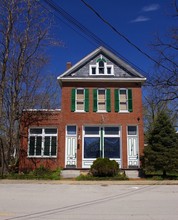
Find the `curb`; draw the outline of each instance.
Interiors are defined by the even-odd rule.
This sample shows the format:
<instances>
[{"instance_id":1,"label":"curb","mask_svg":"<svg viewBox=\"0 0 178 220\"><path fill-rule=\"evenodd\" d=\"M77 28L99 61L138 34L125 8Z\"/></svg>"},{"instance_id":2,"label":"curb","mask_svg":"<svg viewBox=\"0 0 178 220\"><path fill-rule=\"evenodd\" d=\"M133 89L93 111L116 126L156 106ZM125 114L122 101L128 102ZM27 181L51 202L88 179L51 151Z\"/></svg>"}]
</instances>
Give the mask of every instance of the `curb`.
<instances>
[{"instance_id":1,"label":"curb","mask_svg":"<svg viewBox=\"0 0 178 220\"><path fill-rule=\"evenodd\" d=\"M16 180L4 179L0 179L0 184L44 184L59 185L63 184L72 185L178 185L178 180L162 180L158 181L152 180L134 180L134 179L122 181L114 180L116 181L101 180L103 181L97 180L99 181L78 181L74 179L70 179L52 180Z\"/></svg>"}]
</instances>

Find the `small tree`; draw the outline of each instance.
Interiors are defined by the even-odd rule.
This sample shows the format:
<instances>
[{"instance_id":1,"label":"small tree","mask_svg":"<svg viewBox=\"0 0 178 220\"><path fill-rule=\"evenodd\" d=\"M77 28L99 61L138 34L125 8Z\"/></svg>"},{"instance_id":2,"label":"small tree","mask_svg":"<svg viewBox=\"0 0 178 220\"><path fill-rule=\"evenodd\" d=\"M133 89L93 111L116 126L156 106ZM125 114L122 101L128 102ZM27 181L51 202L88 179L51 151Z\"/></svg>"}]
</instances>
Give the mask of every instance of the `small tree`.
<instances>
[{"instance_id":1,"label":"small tree","mask_svg":"<svg viewBox=\"0 0 178 220\"><path fill-rule=\"evenodd\" d=\"M152 128L150 130L148 134L148 145L145 147L144 154L142 161L142 167L145 172L151 172L162 171L164 178L167 174L167 172L177 172L178 170L178 137L171 121L167 114L164 112L160 112L157 116Z\"/></svg>"}]
</instances>

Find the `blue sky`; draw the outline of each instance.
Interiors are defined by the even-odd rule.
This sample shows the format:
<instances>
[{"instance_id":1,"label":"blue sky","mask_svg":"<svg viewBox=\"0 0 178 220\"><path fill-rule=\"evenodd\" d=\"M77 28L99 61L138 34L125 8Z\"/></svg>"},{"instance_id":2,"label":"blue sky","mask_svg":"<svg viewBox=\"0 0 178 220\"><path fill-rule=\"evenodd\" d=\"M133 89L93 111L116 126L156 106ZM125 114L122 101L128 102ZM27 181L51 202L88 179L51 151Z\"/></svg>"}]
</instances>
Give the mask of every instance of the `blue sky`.
<instances>
[{"instance_id":1,"label":"blue sky","mask_svg":"<svg viewBox=\"0 0 178 220\"><path fill-rule=\"evenodd\" d=\"M113 25L118 30L140 48L151 56L155 56L155 54L150 46L157 34L162 35L168 31L171 26L175 25L174 20L172 17L173 10L171 6L172 0L84 0L88 3L100 13L100 15ZM147 73L154 73L154 63L147 58L115 33L105 24L90 10L79 0L52 0L82 24L117 51L120 54L132 63ZM48 47L48 53L50 57L50 62L46 69L47 73L53 74L57 77L65 71L66 67L66 62L70 61L74 64L98 47L98 46L76 32L70 28L70 25L65 25L61 20L65 21L59 14L58 16L51 8L51 11L61 19L54 17L55 25L52 29L53 38L63 43L61 47Z\"/></svg>"}]
</instances>

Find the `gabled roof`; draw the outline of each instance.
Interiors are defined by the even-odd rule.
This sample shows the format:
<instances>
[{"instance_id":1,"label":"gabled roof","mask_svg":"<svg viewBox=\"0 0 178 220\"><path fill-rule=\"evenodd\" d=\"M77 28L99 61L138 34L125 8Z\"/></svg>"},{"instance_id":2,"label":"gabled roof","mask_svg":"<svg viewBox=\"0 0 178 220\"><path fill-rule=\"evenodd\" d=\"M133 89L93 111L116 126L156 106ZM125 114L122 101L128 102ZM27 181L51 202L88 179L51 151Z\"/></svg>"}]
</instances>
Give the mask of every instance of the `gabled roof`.
<instances>
[{"instance_id":1,"label":"gabled roof","mask_svg":"<svg viewBox=\"0 0 178 220\"><path fill-rule=\"evenodd\" d=\"M56 79L58 79L60 84L65 81L66 82L78 81L79 82L113 82L111 81L117 82L115 81L122 82L141 82L141 83L145 82L146 78L129 64L124 61L114 54L105 48L103 47L99 47L81 60L69 69L62 74ZM98 55L103 55L113 63L116 68L117 66L117 71L118 73L113 76L102 76L104 75L99 76L93 75L89 75L89 65L87 69L88 73L87 74L83 74L84 71L83 67L90 64L90 62L94 60ZM82 69L83 71L79 71Z\"/></svg>"}]
</instances>

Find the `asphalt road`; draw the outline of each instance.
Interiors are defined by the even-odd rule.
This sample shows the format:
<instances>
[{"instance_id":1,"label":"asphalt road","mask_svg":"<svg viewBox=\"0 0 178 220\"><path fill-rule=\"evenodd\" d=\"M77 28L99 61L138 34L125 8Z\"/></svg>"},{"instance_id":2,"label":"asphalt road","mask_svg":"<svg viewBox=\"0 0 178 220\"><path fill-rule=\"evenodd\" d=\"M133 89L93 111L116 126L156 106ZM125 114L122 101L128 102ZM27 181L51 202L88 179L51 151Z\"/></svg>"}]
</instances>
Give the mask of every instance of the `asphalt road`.
<instances>
[{"instance_id":1,"label":"asphalt road","mask_svg":"<svg viewBox=\"0 0 178 220\"><path fill-rule=\"evenodd\" d=\"M0 220L49 220L98 220L169 220L178 220L178 185L116 185L103 183L94 185L70 184L66 183L60 184L40 183L22 183L14 184L10 183L2 184L0 182Z\"/></svg>"}]
</instances>

